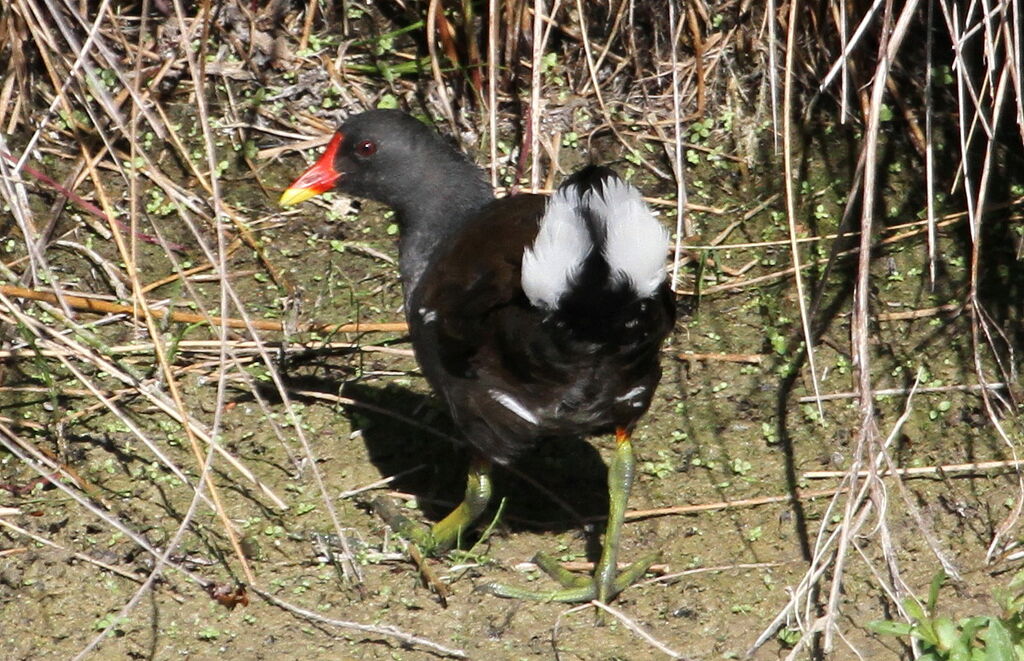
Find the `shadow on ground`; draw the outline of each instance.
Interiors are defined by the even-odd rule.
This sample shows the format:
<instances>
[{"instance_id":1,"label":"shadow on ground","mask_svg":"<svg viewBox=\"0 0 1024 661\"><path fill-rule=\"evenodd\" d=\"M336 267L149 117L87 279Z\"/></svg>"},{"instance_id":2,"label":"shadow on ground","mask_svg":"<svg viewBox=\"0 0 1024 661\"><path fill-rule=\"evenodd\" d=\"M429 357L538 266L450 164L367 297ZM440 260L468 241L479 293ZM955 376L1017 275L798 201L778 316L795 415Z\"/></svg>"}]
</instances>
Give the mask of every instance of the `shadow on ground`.
<instances>
[{"instance_id":1,"label":"shadow on ground","mask_svg":"<svg viewBox=\"0 0 1024 661\"><path fill-rule=\"evenodd\" d=\"M399 476L392 484L393 490L415 495L424 519L433 523L444 516L462 499L469 453L462 444L453 423L436 398L392 384L381 387L347 382L342 391L343 395L361 404L345 407L352 429L360 431L371 461L383 477L394 475ZM608 508L606 467L597 449L587 441L579 439L559 439L540 444L511 467L496 467L494 475L494 495L490 506L476 526L482 531L493 519L503 499L505 503L499 530L545 532L588 529L588 555L596 555L598 548L594 523L602 524ZM406 422L402 417L411 418L422 427ZM596 525L596 533L604 526Z\"/></svg>"}]
</instances>

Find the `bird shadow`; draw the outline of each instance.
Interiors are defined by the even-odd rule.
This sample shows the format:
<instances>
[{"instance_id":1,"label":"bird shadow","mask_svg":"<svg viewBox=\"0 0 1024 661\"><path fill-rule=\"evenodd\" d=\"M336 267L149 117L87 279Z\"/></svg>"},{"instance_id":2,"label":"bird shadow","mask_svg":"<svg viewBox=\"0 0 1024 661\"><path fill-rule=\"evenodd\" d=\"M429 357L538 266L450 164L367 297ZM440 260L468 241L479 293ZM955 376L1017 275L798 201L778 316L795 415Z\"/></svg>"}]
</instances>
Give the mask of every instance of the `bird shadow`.
<instances>
[{"instance_id":1,"label":"bird shadow","mask_svg":"<svg viewBox=\"0 0 1024 661\"><path fill-rule=\"evenodd\" d=\"M349 381L342 389L342 395L355 403L344 408L353 429L360 431L371 462L383 476L396 476L389 488L415 496L426 523L440 520L462 501L470 452L460 441L460 433L438 399L391 383L382 387ZM588 556L595 557L599 549L598 533L608 509L607 469L597 449L585 440L568 438L543 442L510 467L496 466L493 475L493 495L489 508L477 521L476 528L481 531L493 520L502 501L501 527L508 531L558 532L574 529L586 531Z\"/></svg>"}]
</instances>

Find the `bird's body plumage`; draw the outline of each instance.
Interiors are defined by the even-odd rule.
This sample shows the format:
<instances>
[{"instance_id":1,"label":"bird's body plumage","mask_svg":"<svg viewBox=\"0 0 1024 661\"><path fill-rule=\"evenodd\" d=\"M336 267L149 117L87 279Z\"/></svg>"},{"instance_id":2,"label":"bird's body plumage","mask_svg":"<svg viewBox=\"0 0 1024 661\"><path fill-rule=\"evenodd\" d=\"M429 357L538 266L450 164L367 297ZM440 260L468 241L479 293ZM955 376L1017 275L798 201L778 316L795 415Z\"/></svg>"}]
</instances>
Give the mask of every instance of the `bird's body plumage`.
<instances>
[{"instance_id":1,"label":"bird's body plumage","mask_svg":"<svg viewBox=\"0 0 1024 661\"><path fill-rule=\"evenodd\" d=\"M415 352L426 377L446 400L458 426L472 445L498 463L509 463L543 438L591 435L613 431L616 426L629 427L647 410L660 376L658 349L673 320L672 301L666 286L657 288L653 295L642 299L627 284L610 282L609 269L598 251L592 253L553 310L532 303L523 289L523 254L536 239L548 202L542 196L520 195L492 202L463 226L451 245L432 261L421 284L411 292L407 313Z\"/></svg>"}]
</instances>

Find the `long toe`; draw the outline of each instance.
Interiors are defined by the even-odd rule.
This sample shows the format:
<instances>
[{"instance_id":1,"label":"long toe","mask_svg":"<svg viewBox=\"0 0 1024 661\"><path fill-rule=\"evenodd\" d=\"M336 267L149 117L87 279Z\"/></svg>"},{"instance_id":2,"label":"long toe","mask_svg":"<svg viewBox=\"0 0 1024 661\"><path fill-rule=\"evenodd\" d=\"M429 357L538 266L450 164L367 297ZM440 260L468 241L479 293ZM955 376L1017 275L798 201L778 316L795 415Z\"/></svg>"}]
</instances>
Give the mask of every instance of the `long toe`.
<instances>
[{"instance_id":1,"label":"long toe","mask_svg":"<svg viewBox=\"0 0 1024 661\"><path fill-rule=\"evenodd\" d=\"M621 571L613 575L611 581L606 585L602 585L601 573L590 577L584 577L574 574L563 567L546 554L540 554L534 559L538 566L562 585L561 589L545 591L529 590L506 585L498 582L490 582L477 587L476 591L504 598L537 601L569 603L579 603L597 600L607 603L623 591L640 580L651 566L658 562L661 556L660 552L654 552L644 556Z\"/></svg>"}]
</instances>

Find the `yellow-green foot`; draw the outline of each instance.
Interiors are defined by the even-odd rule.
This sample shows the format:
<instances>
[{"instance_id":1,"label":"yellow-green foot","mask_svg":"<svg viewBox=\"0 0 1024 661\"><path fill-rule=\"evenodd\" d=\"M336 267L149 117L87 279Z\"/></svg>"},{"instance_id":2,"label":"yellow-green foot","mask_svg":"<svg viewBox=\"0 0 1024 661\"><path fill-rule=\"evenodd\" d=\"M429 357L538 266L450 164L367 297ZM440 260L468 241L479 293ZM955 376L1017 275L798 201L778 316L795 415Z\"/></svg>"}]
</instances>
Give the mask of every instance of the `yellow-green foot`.
<instances>
[{"instance_id":1,"label":"yellow-green foot","mask_svg":"<svg viewBox=\"0 0 1024 661\"><path fill-rule=\"evenodd\" d=\"M600 570L590 577L582 576L569 571L547 554L538 554L533 561L546 573L560 584L563 588L547 591L536 591L517 588L498 583L490 583L480 586L476 590L500 597L515 599L567 603L576 603L596 600L606 603L643 577L647 570L660 559L660 553L656 552L644 556L621 571L616 573L601 572ZM610 580L602 579L610 576Z\"/></svg>"},{"instance_id":2,"label":"yellow-green foot","mask_svg":"<svg viewBox=\"0 0 1024 661\"><path fill-rule=\"evenodd\" d=\"M483 586L480 590L502 597L531 600L565 602L583 602L595 600L606 604L626 588L639 580L659 557L659 553L652 553L635 562L622 571L618 571L617 559L626 506L635 471L635 463L628 431L620 427L616 432L616 449L608 470L609 510L603 550L592 577L581 577L569 572L548 555L538 554L534 561L547 573L562 585L562 589L550 591L529 591L494 583Z\"/></svg>"},{"instance_id":3,"label":"yellow-green foot","mask_svg":"<svg viewBox=\"0 0 1024 661\"><path fill-rule=\"evenodd\" d=\"M411 519L403 512L403 508L391 498L381 496L372 501L373 512L384 521L388 526L393 531L406 540L414 544L424 553L429 555L446 550L433 535L430 527Z\"/></svg>"},{"instance_id":4,"label":"yellow-green foot","mask_svg":"<svg viewBox=\"0 0 1024 661\"><path fill-rule=\"evenodd\" d=\"M457 546L464 534L482 513L486 508L491 496L492 488L490 476L491 464L487 459L476 458L471 461L468 471L466 489L463 502L443 519L430 528L408 518L390 498L376 498L372 505L375 512L397 533L415 544L424 552L428 554L441 553Z\"/></svg>"}]
</instances>

